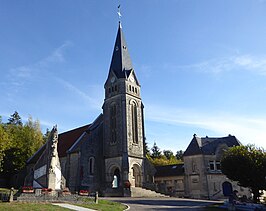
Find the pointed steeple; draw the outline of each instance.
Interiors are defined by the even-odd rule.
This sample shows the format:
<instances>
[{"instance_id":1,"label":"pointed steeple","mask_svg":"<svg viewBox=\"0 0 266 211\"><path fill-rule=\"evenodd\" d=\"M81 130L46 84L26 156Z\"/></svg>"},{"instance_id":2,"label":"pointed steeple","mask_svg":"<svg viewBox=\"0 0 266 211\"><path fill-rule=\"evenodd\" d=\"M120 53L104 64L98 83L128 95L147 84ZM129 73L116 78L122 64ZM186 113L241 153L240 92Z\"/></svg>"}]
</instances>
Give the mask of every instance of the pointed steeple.
<instances>
[{"instance_id":1,"label":"pointed steeple","mask_svg":"<svg viewBox=\"0 0 266 211\"><path fill-rule=\"evenodd\" d=\"M132 70L133 70L132 62L131 61L126 43L122 30L122 27L120 22L119 21L119 25L116 39L111 63L109 73L109 75L112 70L114 72L117 78L127 78Z\"/></svg>"}]
</instances>

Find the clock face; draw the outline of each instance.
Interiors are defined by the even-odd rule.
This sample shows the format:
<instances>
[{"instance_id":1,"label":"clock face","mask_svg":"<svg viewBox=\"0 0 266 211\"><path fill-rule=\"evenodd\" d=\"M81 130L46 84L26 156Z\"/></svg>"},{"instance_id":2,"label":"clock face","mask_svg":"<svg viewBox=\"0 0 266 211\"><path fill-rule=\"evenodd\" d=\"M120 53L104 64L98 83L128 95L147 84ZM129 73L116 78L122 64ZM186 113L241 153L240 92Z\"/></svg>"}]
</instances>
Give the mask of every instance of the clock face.
<instances>
[{"instance_id":1,"label":"clock face","mask_svg":"<svg viewBox=\"0 0 266 211\"><path fill-rule=\"evenodd\" d=\"M134 76L132 74L129 78L130 81L132 82L136 81L134 79Z\"/></svg>"},{"instance_id":2,"label":"clock face","mask_svg":"<svg viewBox=\"0 0 266 211\"><path fill-rule=\"evenodd\" d=\"M115 81L115 77L113 76L111 79L111 83L113 83Z\"/></svg>"}]
</instances>

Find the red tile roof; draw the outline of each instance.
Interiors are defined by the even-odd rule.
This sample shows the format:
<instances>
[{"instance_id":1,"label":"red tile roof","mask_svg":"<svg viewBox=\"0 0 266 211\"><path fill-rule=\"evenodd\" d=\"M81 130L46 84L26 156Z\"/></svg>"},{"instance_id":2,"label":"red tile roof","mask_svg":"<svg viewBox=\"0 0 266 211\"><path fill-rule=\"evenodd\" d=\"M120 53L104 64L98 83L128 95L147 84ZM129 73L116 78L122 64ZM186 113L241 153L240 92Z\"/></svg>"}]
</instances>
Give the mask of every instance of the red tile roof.
<instances>
[{"instance_id":1,"label":"red tile roof","mask_svg":"<svg viewBox=\"0 0 266 211\"><path fill-rule=\"evenodd\" d=\"M64 157L67 155L67 151L83 133L84 132L87 130L90 125L90 124L77 128L73 129L74 130L67 131L63 133L59 134L58 139L58 153L59 157Z\"/></svg>"}]
</instances>

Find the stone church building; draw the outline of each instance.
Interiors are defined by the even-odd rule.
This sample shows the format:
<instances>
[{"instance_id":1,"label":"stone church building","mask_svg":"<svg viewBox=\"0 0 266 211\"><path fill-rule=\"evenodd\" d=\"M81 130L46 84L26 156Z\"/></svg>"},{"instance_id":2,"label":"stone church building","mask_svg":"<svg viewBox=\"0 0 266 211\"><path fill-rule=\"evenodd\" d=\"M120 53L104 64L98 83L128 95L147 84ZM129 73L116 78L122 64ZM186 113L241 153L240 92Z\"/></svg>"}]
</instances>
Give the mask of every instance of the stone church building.
<instances>
[{"instance_id":1,"label":"stone church building","mask_svg":"<svg viewBox=\"0 0 266 211\"><path fill-rule=\"evenodd\" d=\"M141 98L141 88L131 61L126 42L122 30L121 22L119 25L114 48L110 67L107 79L104 85L105 93L105 99L102 107L103 113L98 116L93 123L61 134L59 134L58 151L63 179L63 185L73 191L81 189L87 189L91 191L100 191L105 195L126 195L131 193L124 193L124 185L129 181L132 187L140 187L151 184L155 172L154 168L147 162L144 150L144 138L145 140L143 111L144 107ZM45 148L44 146L27 161L27 168L31 170Z\"/></svg>"},{"instance_id":2,"label":"stone church building","mask_svg":"<svg viewBox=\"0 0 266 211\"><path fill-rule=\"evenodd\" d=\"M154 190L162 183L171 191L176 191L176 196L182 197L199 198L218 198L223 196L222 185L226 182L232 183L220 171L220 162L222 151L226 148L240 144L236 138L232 136L225 138L201 138L194 136L184 155L184 164L161 167L157 167L157 172L155 175L156 170L149 162L146 158L144 146L145 139L143 105L141 97L141 87L132 64L125 39L122 30L120 22L119 24L110 67L106 81L104 85L105 93L105 99L102 107L103 111L92 123L60 134L58 136L58 146L57 148L62 178L61 184L61 188L68 187L70 191L87 190L92 192L99 191L101 195L108 196L145 196L143 187ZM35 170L39 159L45 152L46 147L44 144L27 162L27 171L31 172ZM131 189L126 188L128 183L131 183ZM234 188L238 186L233 183ZM150 191L149 196L153 195ZM30 181L34 186L34 182Z\"/></svg>"}]
</instances>

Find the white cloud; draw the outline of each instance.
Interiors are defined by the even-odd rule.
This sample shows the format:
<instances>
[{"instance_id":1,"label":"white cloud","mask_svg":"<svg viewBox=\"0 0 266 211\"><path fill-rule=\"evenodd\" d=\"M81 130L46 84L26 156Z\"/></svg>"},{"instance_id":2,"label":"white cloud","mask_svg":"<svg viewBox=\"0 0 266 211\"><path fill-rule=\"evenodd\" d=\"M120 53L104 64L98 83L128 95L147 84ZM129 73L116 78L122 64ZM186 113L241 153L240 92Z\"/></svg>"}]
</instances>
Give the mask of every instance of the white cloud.
<instances>
[{"instance_id":1,"label":"white cloud","mask_svg":"<svg viewBox=\"0 0 266 211\"><path fill-rule=\"evenodd\" d=\"M186 109L182 109L160 106L147 105L148 109L145 111L147 120L158 122L162 124L170 124L178 126L184 126L202 129L212 131L216 134L223 136L230 134L234 135L241 141L245 144L252 143L250 144L255 144L260 147L264 147L266 150L265 136L266 138L266 116L262 117L242 116L238 116L230 113L214 112L205 113Z\"/></svg>"},{"instance_id":2,"label":"white cloud","mask_svg":"<svg viewBox=\"0 0 266 211\"><path fill-rule=\"evenodd\" d=\"M216 74L228 71L240 70L242 71L244 70L252 72L258 74L262 75L266 75L266 55L257 56L253 55L246 54L244 55L239 55L227 57L224 57L212 59L198 63L189 65L184 65L174 66L170 68L173 69L194 69L197 71L209 73L214 73Z\"/></svg>"},{"instance_id":3,"label":"white cloud","mask_svg":"<svg viewBox=\"0 0 266 211\"><path fill-rule=\"evenodd\" d=\"M54 78L60 83L67 89L73 93L77 96L78 96L86 102L87 102L90 107L99 110L97 109L101 108L102 99L98 98L95 98L90 96L84 92L79 89L75 86L69 82L60 78ZM96 90L99 90L99 88L98 86ZM98 96L100 97L101 96L97 94L97 96Z\"/></svg>"}]
</instances>

